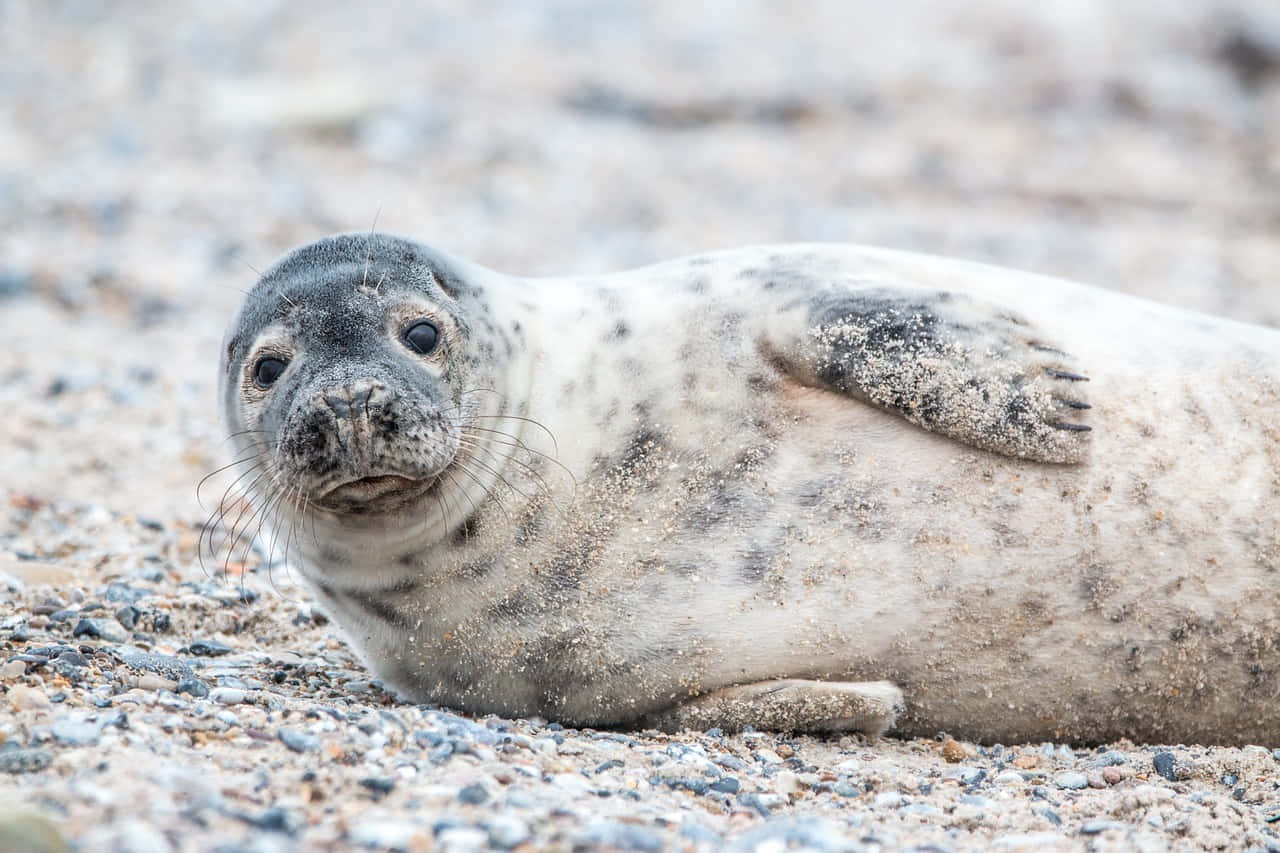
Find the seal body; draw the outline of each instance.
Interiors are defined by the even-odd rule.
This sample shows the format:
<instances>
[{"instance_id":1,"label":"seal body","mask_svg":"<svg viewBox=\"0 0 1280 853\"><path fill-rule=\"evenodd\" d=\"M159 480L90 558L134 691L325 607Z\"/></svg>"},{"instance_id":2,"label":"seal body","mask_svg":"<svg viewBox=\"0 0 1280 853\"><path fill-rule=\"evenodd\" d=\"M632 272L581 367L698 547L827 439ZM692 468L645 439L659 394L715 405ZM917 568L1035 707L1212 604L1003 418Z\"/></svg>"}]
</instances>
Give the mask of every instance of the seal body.
<instances>
[{"instance_id":1,"label":"seal body","mask_svg":"<svg viewBox=\"0 0 1280 853\"><path fill-rule=\"evenodd\" d=\"M378 234L331 237L290 253L260 279L228 332L221 388L228 428L252 473L247 479L262 520L373 670L404 698L505 715L539 715L576 725L747 725L802 729L880 728L1008 742L1042 739L1270 743L1280 740L1280 334L1062 281L921 255L830 245L760 247L699 256L614 275L548 279L507 277L404 239ZM408 336L428 321L438 346L418 353ZM284 368L262 388L262 361L274 357Z\"/></svg>"}]
</instances>

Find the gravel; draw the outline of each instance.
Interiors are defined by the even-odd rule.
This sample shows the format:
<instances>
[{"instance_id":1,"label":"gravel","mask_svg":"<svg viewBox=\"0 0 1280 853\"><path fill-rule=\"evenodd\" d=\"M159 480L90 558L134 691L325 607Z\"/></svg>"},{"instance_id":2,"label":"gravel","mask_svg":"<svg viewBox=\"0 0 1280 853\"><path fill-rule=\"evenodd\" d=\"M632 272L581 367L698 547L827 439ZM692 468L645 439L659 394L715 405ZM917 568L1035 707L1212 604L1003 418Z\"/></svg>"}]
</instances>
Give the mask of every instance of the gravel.
<instances>
[{"instance_id":1,"label":"gravel","mask_svg":"<svg viewBox=\"0 0 1280 853\"><path fill-rule=\"evenodd\" d=\"M110 15L85 2L0 4L0 149L0 396L0 850L401 850L1046 850L1277 849L1280 845L1280 745L976 744L957 738L914 740L573 730L545 720L476 717L396 701L351 655L341 635L262 542L200 558L204 526L230 480L200 478L230 461L217 422L215 366L224 324L258 269L291 245L333 231L378 227L412 234L496 268L537 275L603 271L741 243L836 239L950 254L1075 278L1254 322L1279 324L1280 215L1280 16L1272 0L1042 4L925 2L805 4L570 3L548 0L479 16L466 4L262 4L233 0L226 4L153 4L146 15ZM235 514L210 529L226 540Z\"/></svg>"}]
</instances>

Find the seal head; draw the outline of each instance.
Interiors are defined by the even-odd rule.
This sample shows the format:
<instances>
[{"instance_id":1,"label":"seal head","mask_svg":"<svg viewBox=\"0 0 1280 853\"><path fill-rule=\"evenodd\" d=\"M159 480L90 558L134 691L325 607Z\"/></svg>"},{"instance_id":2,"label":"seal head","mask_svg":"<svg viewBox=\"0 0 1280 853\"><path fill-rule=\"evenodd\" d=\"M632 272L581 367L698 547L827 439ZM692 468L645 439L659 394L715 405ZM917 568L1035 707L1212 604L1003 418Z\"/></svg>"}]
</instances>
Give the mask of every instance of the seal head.
<instances>
[{"instance_id":1,"label":"seal head","mask_svg":"<svg viewBox=\"0 0 1280 853\"><path fill-rule=\"evenodd\" d=\"M465 388L476 369L475 343L461 303L470 293L448 269L448 262L399 237L380 235L340 235L308 245L288 255L266 272L249 294L224 343L221 394L225 415L242 450L258 458L254 491L337 518L403 517L437 488L442 475L459 452Z\"/></svg>"}]
</instances>

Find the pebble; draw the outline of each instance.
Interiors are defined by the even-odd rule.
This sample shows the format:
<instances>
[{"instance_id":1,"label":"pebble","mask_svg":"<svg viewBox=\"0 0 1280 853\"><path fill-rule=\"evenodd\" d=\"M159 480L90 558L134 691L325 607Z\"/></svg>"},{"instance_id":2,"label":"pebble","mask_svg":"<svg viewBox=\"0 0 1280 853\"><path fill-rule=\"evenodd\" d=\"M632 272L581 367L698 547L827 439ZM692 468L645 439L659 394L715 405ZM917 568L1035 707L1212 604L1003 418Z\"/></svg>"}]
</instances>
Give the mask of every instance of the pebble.
<instances>
[{"instance_id":1,"label":"pebble","mask_svg":"<svg viewBox=\"0 0 1280 853\"><path fill-rule=\"evenodd\" d=\"M488 800L490 796L488 791L485 786L479 783L474 783L466 786L461 789L458 794L458 800L464 804L473 805L478 805L482 804Z\"/></svg>"},{"instance_id":2,"label":"pebble","mask_svg":"<svg viewBox=\"0 0 1280 853\"><path fill-rule=\"evenodd\" d=\"M1126 825L1119 822L1100 819L1086 820L1081 826L1080 829L1081 834L1088 835L1096 835L1112 829L1125 829Z\"/></svg>"},{"instance_id":3,"label":"pebble","mask_svg":"<svg viewBox=\"0 0 1280 853\"><path fill-rule=\"evenodd\" d=\"M406 820L397 820L384 818L367 819L354 824L348 831L349 840L357 846L391 850L408 850L431 849L431 838L426 830L417 824Z\"/></svg>"},{"instance_id":4,"label":"pebble","mask_svg":"<svg viewBox=\"0 0 1280 853\"><path fill-rule=\"evenodd\" d=\"M26 664L20 660L11 660L0 667L0 678L7 680L12 680L24 676L26 672Z\"/></svg>"},{"instance_id":5,"label":"pebble","mask_svg":"<svg viewBox=\"0 0 1280 853\"><path fill-rule=\"evenodd\" d=\"M899 792L893 791L888 791L876 795L872 802L875 808L893 809L902 806L904 799L903 795Z\"/></svg>"},{"instance_id":6,"label":"pebble","mask_svg":"<svg viewBox=\"0 0 1280 853\"><path fill-rule=\"evenodd\" d=\"M1074 771L1065 771L1057 773L1053 777L1053 783L1059 788L1073 790L1083 789L1089 786L1088 779L1085 774Z\"/></svg>"},{"instance_id":7,"label":"pebble","mask_svg":"<svg viewBox=\"0 0 1280 853\"><path fill-rule=\"evenodd\" d=\"M666 844L662 836L648 827L607 820L592 824L574 840L574 848L582 847L615 848L622 850L660 851L665 849Z\"/></svg>"},{"instance_id":8,"label":"pebble","mask_svg":"<svg viewBox=\"0 0 1280 853\"><path fill-rule=\"evenodd\" d=\"M55 721L50 727L50 731L54 738L60 743L71 746L90 746L95 744L100 740L100 727L92 723L71 718L62 718Z\"/></svg>"},{"instance_id":9,"label":"pebble","mask_svg":"<svg viewBox=\"0 0 1280 853\"><path fill-rule=\"evenodd\" d=\"M1004 785L1009 784L1024 784L1025 780L1021 773L1013 770L1005 770L998 774L994 779L995 783Z\"/></svg>"},{"instance_id":10,"label":"pebble","mask_svg":"<svg viewBox=\"0 0 1280 853\"><path fill-rule=\"evenodd\" d=\"M190 654L198 656L216 657L230 654L233 650L231 647L219 642L210 640L194 640L189 644L187 648Z\"/></svg>"},{"instance_id":11,"label":"pebble","mask_svg":"<svg viewBox=\"0 0 1280 853\"><path fill-rule=\"evenodd\" d=\"M175 691L179 683L152 673L147 673L138 677L136 685L140 689L153 691L158 690L164 690Z\"/></svg>"},{"instance_id":12,"label":"pebble","mask_svg":"<svg viewBox=\"0 0 1280 853\"><path fill-rule=\"evenodd\" d=\"M47 695L42 689L21 684L14 684L8 688L4 698L17 710L25 710L49 708L53 705L49 700Z\"/></svg>"},{"instance_id":13,"label":"pebble","mask_svg":"<svg viewBox=\"0 0 1280 853\"><path fill-rule=\"evenodd\" d=\"M740 782L736 777L730 776L723 776L709 784L709 789L716 792L730 794L736 794L740 789Z\"/></svg>"},{"instance_id":14,"label":"pebble","mask_svg":"<svg viewBox=\"0 0 1280 853\"><path fill-rule=\"evenodd\" d=\"M19 774L39 771L49 766L53 760L53 755L49 750L41 748L12 748L10 749L0 749L0 771L12 774Z\"/></svg>"},{"instance_id":15,"label":"pebble","mask_svg":"<svg viewBox=\"0 0 1280 853\"><path fill-rule=\"evenodd\" d=\"M0 850L16 853L70 853L72 848L62 834L58 821L36 811L25 808L11 810L7 809L0 811Z\"/></svg>"},{"instance_id":16,"label":"pebble","mask_svg":"<svg viewBox=\"0 0 1280 853\"><path fill-rule=\"evenodd\" d=\"M292 728L282 727L277 732L279 740L292 750L299 753L316 751L320 748L321 743L318 737Z\"/></svg>"},{"instance_id":17,"label":"pebble","mask_svg":"<svg viewBox=\"0 0 1280 853\"><path fill-rule=\"evenodd\" d=\"M242 703L246 701L248 695L246 691L242 689L229 687L218 687L211 690L208 695L209 699L217 703L225 705L234 705Z\"/></svg>"},{"instance_id":18,"label":"pebble","mask_svg":"<svg viewBox=\"0 0 1280 853\"><path fill-rule=\"evenodd\" d=\"M1184 781L1192 776L1192 768L1185 763L1180 761L1171 751L1159 751L1154 756L1152 760L1153 767L1156 773L1163 778L1170 781Z\"/></svg>"},{"instance_id":19,"label":"pebble","mask_svg":"<svg viewBox=\"0 0 1280 853\"><path fill-rule=\"evenodd\" d=\"M114 643L122 643L127 639L127 635L116 622L105 619L99 618L80 618L72 632L73 637L87 636L104 640Z\"/></svg>"},{"instance_id":20,"label":"pebble","mask_svg":"<svg viewBox=\"0 0 1280 853\"><path fill-rule=\"evenodd\" d=\"M511 848L528 841L531 836L530 828L526 822L517 817L509 815L499 815L486 823L489 842L499 848Z\"/></svg>"},{"instance_id":21,"label":"pebble","mask_svg":"<svg viewBox=\"0 0 1280 853\"><path fill-rule=\"evenodd\" d=\"M211 690L204 682L197 678L186 678L176 683L176 692L189 694L197 698L203 698L209 696Z\"/></svg>"}]
</instances>

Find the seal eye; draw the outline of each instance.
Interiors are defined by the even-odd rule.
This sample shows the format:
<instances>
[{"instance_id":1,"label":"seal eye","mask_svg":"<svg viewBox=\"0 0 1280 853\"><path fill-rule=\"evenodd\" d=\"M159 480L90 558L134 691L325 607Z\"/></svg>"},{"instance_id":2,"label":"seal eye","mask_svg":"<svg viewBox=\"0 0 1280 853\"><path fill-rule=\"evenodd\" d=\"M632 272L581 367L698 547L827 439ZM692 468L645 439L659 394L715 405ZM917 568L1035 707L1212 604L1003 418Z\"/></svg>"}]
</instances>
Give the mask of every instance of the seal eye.
<instances>
[{"instance_id":1,"label":"seal eye","mask_svg":"<svg viewBox=\"0 0 1280 853\"><path fill-rule=\"evenodd\" d=\"M264 389L275 383L287 367L287 362L279 358L268 356L260 359L254 367L254 381L257 386Z\"/></svg>"},{"instance_id":2,"label":"seal eye","mask_svg":"<svg viewBox=\"0 0 1280 853\"><path fill-rule=\"evenodd\" d=\"M421 321L408 328L403 334L403 341L409 348L422 355L428 355L435 350L439 341L439 329L433 324L426 321Z\"/></svg>"}]
</instances>

